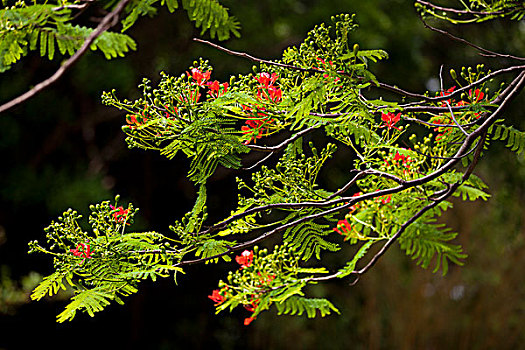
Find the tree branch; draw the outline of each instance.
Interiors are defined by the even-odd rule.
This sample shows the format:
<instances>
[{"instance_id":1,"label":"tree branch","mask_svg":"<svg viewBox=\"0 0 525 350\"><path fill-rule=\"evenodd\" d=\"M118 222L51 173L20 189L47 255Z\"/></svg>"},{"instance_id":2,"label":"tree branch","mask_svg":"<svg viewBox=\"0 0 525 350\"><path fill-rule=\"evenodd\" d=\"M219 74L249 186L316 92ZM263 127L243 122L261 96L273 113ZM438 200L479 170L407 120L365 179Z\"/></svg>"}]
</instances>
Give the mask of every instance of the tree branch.
<instances>
[{"instance_id":1,"label":"tree branch","mask_svg":"<svg viewBox=\"0 0 525 350\"><path fill-rule=\"evenodd\" d=\"M96 28L86 39L81 47L76 51L74 55L64 62L56 72L52 76L36 85L31 89L25 93L0 106L0 114L26 101L54 83L86 53L90 46L99 36L117 23L120 14L124 9L126 5L131 1L129 0L121 0L113 10L105 16Z\"/></svg>"},{"instance_id":2,"label":"tree branch","mask_svg":"<svg viewBox=\"0 0 525 350\"><path fill-rule=\"evenodd\" d=\"M441 96L431 97L416 93L409 92L394 86L379 82L379 88L397 93L398 94L406 97L417 98L427 102L437 102L455 97L468 90L484 82L493 78L498 75L515 71L521 71L525 70L525 65L519 65L501 69L488 74L482 78L451 93L445 96ZM194 41L209 45L219 50L235 56L246 58L255 62L300 71L314 73L326 73L325 70L314 68L305 68L262 59L253 56L246 53L230 50L221 46L202 39L194 38ZM406 104L405 108L423 103L421 101ZM350 76L349 74L341 71L337 71L338 74L345 76Z\"/></svg>"},{"instance_id":3,"label":"tree branch","mask_svg":"<svg viewBox=\"0 0 525 350\"><path fill-rule=\"evenodd\" d=\"M448 12L460 15L468 14L475 15L487 16L488 15L503 15L507 13L508 12L502 11L498 11L488 12L468 10L461 10L435 5L426 1L420 0L416 0L416 3L433 8L433 9L441 11Z\"/></svg>"},{"instance_id":4,"label":"tree branch","mask_svg":"<svg viewBox=\"0 0 525 350\"><path fill-rule=\"evenodd\" d=\"M455 41L457 41L472 47L488 56L506 58L523 61L525 58L511 55L498 53L481 47L470 42L465 39L456 36L444 30L436 28L428 24L424 19L420 17L421 20L426 28L436 32L442 34Z\"/></svg>"}]
</instances>

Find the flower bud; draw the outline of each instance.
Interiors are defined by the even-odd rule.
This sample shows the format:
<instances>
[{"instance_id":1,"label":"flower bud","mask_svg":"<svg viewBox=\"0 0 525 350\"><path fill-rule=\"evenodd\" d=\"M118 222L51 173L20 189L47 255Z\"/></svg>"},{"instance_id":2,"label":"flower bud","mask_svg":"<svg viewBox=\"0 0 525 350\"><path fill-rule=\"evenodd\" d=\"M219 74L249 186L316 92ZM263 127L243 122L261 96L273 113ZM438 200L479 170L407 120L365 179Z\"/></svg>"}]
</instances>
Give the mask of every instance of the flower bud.
<instances>
[{"instance_id":1,"label":"flower bud","mask_svg":"<svg viewBox=\"0 0 525 350\"><path fill-rule=\"evenodd\" d=\"M356 45L355 43L353 47L353 51L354 57L355 55L357 58L357 54L359 50L359 46L356 42Z\"/></svg>"}]
</instances>

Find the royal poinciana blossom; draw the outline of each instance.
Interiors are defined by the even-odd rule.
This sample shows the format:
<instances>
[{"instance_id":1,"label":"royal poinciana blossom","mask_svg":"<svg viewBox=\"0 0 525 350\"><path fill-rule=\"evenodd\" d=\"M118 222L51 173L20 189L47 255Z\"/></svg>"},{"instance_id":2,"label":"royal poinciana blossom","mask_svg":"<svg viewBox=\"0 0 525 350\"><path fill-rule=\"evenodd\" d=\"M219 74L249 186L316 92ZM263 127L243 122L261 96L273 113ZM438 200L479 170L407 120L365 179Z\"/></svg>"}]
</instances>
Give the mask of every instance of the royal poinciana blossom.
<instances>
[{"instance_id":1,"label":"royal poinciana blossom","mask_svg":"<svg viewBox=\"0 0 525 350\"><path fill-rule=\"evenodd\" d=\"M256 105L252 107L243 105L243 110L249 112L253 113L254 117L248 119L245 123L248 125L243 125L241 129L243 133L251 136L252 137L243 143L248 145L251 141L255 141L263 136L264 132L268 132L274 120L267 117L265 112L266 108L263 106L258 106ZM257 99L261 102L265 102L267 100L275 104L280 102L282 98L282 92L280 88L274 85L278 79L278 75L274 73L271 74L263 72L253 78L260 84L257 87Z\"/></svg>"},{"instance_id":2,"label":"royal poinciana blossom","mask_svg":"<svg viewBox=\"0 0 525 350\"><path fill-rule=\"evenodd\" d=\"M83 258L80 264L84 262L85 259L90 259L92 258L91 254L94 253L90 250L90 246L91 245L83 243L79 243L75 249L70 249L70 251L75 257L79 257Z\"/></svg>"},{"instance_id":3,"label":"royal poinciana blossom","mask_svg":"<svg viewBox=\"0 0 525 350\"><path fill-rule=\"evenodd\" d=\"M248 267L252 264L253 258L253 253L250 251L246 250L239 256L238 256L235 258L236 262L240 264L241 266L241 268Z\"/></svg>"},{"instance_id":4,"label":"royal poinciana blossom","mask_svg":"<svg viewBox=\"0 0 525 350\"><path fill-rule=\"evenodd\" d=\"M503 111L525 84L525 66L493 67L489 73L481 66L461 69L460 80L454 70L441 80L456 87L433 92L412 92L384 83L372 73L371 67L389 56L380 49L361 49L359 44L353 43L351 33L357 27L351 15L334 16L334 26L319 25L310 32L302 45L286 49L281 60L267 61L200 40L226 53L252 59L258 63L254 73L232 76L227 84L212 79L213 66L201 58L183 74L174 76L162 72L160 81L154 88L147 79L141 84L142 96L134 101L118 99L116 92L104 93L103 102L124 111L127 126L123 126L128 146L157 151L170 159L179 154L189 159L188 178L196 185L196 202L190 211L171 226L169 233L145 232L128 232L135 211L104 202L91 208L90 230L80 229L76 217L70 213L51 225L48 239L53 248L45 248L33 242L32 250L54 255L56 272L40 286L34 297L39 299L74 278L90 283L69 283L74 286L83 286L59 320L71 319L77 310L99 311L110 302L135 292L141 280L175 275L187 265L235 261L232 270L209 296L218 312L240 307L250 313L243 323L249 324L271 307L281 314L324 316L339 311L328 299L308 297L308 286L344 278L354 285L395 243L419 265L446 273L450 263L462 265L467 254L453 240L457 235L435 220L452 205L448 200L452 195L466 200L489 199L484 182L473 174L484 147L490 147L491 140L502 139L516 152L525 151L525 134L503 124ZM234 169L238 184L237 203L225 217L215 222L208 219L207 185L218 167ZM72 242L89 242L93 255L81 265L70 251ZM343 156L345 171L327 170L325 164L338 153ZM488 91L488 82L502 78L504 73L509 80L498 90ZM271 248L259 249L270 239L275 245ZM325 260L327 254L339 255Z\"/></svg>"},{"instance_id":5,"label":"royal poinciana blossom","mask_svg":"<svg viewBox=\"0 0 525 350\"><path fill-rule=\"evenodd\" d=\"M397 123L401 120L401 113L393 114L395 113L390 112L388 113L382 113L381 118L384 123L384 126L388 128L388 129L392 129L393 128L397 130L401 130L399 128L394 125Z\"/></svg>"},{"instance_id":6,"label":"royal poinciana blossom","mask_svg":"<svg viewBox=\"0 0 525 350\"><path fill-rule=\"evenodd\" d=\"M127 217L129 213L129 209L125 209L121 206L117 207L110 205L110 208L114 211L112 215L113 215L114 220L119 223L124 223L127 221Z\"/></svg>"}]
</instances>

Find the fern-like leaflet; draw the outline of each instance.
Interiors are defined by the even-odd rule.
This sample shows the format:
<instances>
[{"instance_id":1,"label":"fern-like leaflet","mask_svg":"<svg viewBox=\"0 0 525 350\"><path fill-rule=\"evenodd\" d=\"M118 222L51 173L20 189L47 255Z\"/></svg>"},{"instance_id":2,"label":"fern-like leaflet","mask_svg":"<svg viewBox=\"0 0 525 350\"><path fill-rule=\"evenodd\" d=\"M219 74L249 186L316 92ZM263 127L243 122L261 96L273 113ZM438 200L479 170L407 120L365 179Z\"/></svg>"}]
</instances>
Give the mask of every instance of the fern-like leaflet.
<instances>
[{"instance_id":1,"label":"fern-like leaflet","mask_svg":"<svg viewBox=\"0 0 525 350\"><path fill-rule=\"evenodd\" d=\"M67 211L46 229L49 248L44 248L35 241L30 243L30 252L38 251L53 255L56 271L46 278L36 287L31 296L35 300L54 294L68 286L72 287L75 294L66 308L57 318L59 322L72 319L78 311L85 311L93 317L94 312L100 311L112 301L123 303L121 298L136 292L139 281L148 278L154 280L158 277L166 277L171 274L182 272L181 268L174 266L181 256L177 250L170 247L169 240L161 234L154 232L125 232L126 224L131 224L136 211L131 205L126 209L110 205L108 200L92 207L89 222L92 227L91 233L84 231L79 224L80 215L71 210Z\"/></svg>"},{"instance_id":2,"label":"fern-like leaflet","mask_svg":"<svg viewBox=\"0 0 525 350\"><path fill-rule=\"evenodd\" d=\"M325 236L333 232L329 230L329 225L324 225L318 224L312 221L305 221L298 225L291 227L284 232L283 240L291 245L302 258L302 260L307 261L315 253L316 258L320 260L321 259L320 254L322 250L335 251L339 250L340 248L337 244L330 242L322 237Z\"/></svg>"},{"instance_id":3,"label":"fern-like leaflet","mask_svg":"<svg viewBox=\"0 0 525 350\"><path fill-rule=\"evenodd\" d=\"M493 133L492 136L493 140L507 141L505 146L509 148L518 155L521 155L525 150L525 132L518 130L512 126L507 126L502 124L498 124L489 130Z\"/></svg>"},{"instance_id":4,"label":"fern-like leaflet","mask_svg":"<svg viewBox=\"0 0 525 350\"><path fill-rule=\"evenodd\" d=\"M448 272L448 260L460 266L464 264L461 260L467 257L460 245L451 244L450 241L457 237L457 233L451 231L442 224L435 223L435 219L428 219L422 219L409 226L401 236L398 241L402 249L420 265L424 268L428 268L435 257L435 266L433 270L434 274L441 268L443 276Z\"/></svg>"},{"instance_id":5,"label":"fern-like leaflet","mask_svg":"<svg viewBox=\"0 0 525 350\"><path fill-rule=\"evenodd\" d=\"M278 315L288 314L289 315L301 315L305 312L309 319L316 317L318 312L319 312L322 318L334 312L338 314L340 313L338 309L329 301L325 299L319 298L310 298L295 296L293 296L280 303L274 303L278 311Z\"/></svg>"}]
</instances>

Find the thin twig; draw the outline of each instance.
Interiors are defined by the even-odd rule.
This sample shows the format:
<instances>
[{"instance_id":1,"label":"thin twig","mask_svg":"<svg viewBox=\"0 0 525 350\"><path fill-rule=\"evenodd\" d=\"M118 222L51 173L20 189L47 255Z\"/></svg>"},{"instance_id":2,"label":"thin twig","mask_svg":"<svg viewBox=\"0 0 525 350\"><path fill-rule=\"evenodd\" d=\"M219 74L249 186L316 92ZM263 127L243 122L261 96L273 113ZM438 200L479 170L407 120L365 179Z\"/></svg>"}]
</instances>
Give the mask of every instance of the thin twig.
<instances>
[{"instance_id":1,"label":"thin twig","mask_svg":"<svg viewBox=\"0 0 525 350\"><path fill-rule=\"evenodd\" d=\"M481 52L486 56L505 58L524 61L525 58L511 55L507 54L503 54L483 48L477 45L462 38L456 36L444 30L436 28L430 25L422 18L420 18L424 26L429 29L436 32L444 35L455 41L457 41L472 47Z\"/></svg>"},{"instance_id":2,"label":"thin twig","mask_svg":"<svg viewBox=\"0 0 525 350\"><path fill-rule=\"evenodd\" d=\"M289 144L294 141L298 138L303 136L319 127L321 124L318 123L306 129L302 130L288 139L275 146L264 146L250 145L246 145L252 150L262 152L267 152L274 153L279 151L283 149Z\"/></svg>"},{"instance_id":3,"label":"thin twig","mask_svg":"<svg viewBox=\"0 0 525 350\"><path fill-rule=\"evenodd\" d=\"M283 149L288 145L293 142L298 138L312 131L322 124L317 124L301 131L277 145L275 146L267 146L247 145L252 150L262 152L269 152L269 154L264 157L251 166L242 168L242 170L251 170L253 169L267 160L273 155Z\"/></svg>"},{"instance_id":4,"label":"thin twig","mask_svg":"<svg viewBox=\"0 0 525 350\"><path fill-rule=\"evenodd\" d=\"M246 171L254 169L254 168L263 163L271 157L274 153L275 152L270 152L272 153L269 153L264 157L252 165L248 167L244 167L241 169Z\"/></svg>"},{"instance_id":5,"label":"thin twig","mask_svg":"<svg viewBox=\"0 0 525 350\"><path fill-rule=\"evenodd\" d=\"M461 131L461 132L467 136L469 135L463 128L456 119L448 101L445 101L445 103L449 109L450 115L451 113L451 118L452 118L456 125Z\"/></svg>"},{"instance_id":6,"label":"thin twig","mask_svg":"<svg viewBox=\"0 0 525 350\"><path fill-rule=\"evenodd\" d=\"M509 73L516 71L525 71L525 65L516 65L518 66L513 66L497 70L488 74L476 81L468 85L462 87L456 90L445 96L428 97L426 100L429 102L437 102L443 100L451 99L472 88L476 86L480 85L486 81L490 80L499 75ZM408 103L404 105L405 109L411 106L419 105L422 102L411 102L413 103ZM491 102L495 103L495 100Z\"/></svg>"},{"instance_id":7,"label":"thin twig","mask_svg":"<svg viewBox=\"0 0 525 350\"><path fill-rule=\"evenodd\" d=\"M486 12L470 10L471 9L465 10L460 10L452 8L444 7L436 5L433 4L425 1L420 0L416 0L416 2L422 4L422 5L430 7L436 10L448 12L460 15L468 14L473 15L479 15L483 16L492 15L502 15L506 13L505 11L500 11Z\"/></svg>"},{"instance_id":8,"label":"thin twig","mask_svg":"<svg viewBox=\"0 0 525 350\"><path fill-rule=\"evenodd\" d=\"M194 38L193 40L213 47L230 55L236 56L248 59L255 62L259 63L263 63L269 65L277 66L283 68L285 68L307 72L318 73L325 71L315 68L305 68L286 64L267 60L255 57L246 53L231 50L211 42L197 38Z\"/></svg>"},{"instance_id":9,"label":"thin twig","mask_svg":"<svg viewBox=\"0 0 525 350\"><path fill-rule=\"evenodd\" d=\"M416 122L422 124L433 127L445 127L458 128L457 124L441 124L433 123L422 120L415 118L413 118L403 117L403 120ZM475 121L461 125L464 127L469 127L474 125L479 124L479 120L475 120Z\"/></svg>"},{"instance_id":10,"label":"thin twig","mask_svg":"<svg viewBox=\"0 0 525 350\"><path fill-rule=\"evenodd\" d=\"M95 2L92 0L85 0L83 3L79 4L70 4L52 8L53 11L59 11L65 9L85 9L88 5L89 7L90 3Z\"/></svg>"},{"instance_id":11,"label":"thin twig","mask_svg":"<svg viewBox=\"0 0 525 350\"><path fill-rule=\"evenodd\" d=\"M518 70L520 71L525 70L525 65L520 65L501 69L488 74L479 80L461 88L445 96L441 96L431 97L416 93L412 93L399 88L398 87L379 82L378 87L387 90L391 91L406 97L417 98L429 102L435 102L452 98L473 87L479 85L485 81L489 80L498 75L511 72ZM192 40L206 44L231 55L246 58L255 62L262 63L269 65L306 72L315 73L326 73L323 69L305 68L262 59L253 56L243 52L239 52L231 50L205 40L195 38ZM404 105L407 107L416 105L422 103L421 101L412 103ZM338 74L345 76L349 76L349 74L341 71L337 71ZM375 86L373 83L371 87Z\"/></svg>"},{"instance_id":12,"label":"thin twig","mask_svg":"<svg viewBox=\"0 0 525 350\"><path fill-rule=\"evenodd\" d=\"M104 32L113 26L117 24L118 18L120 14L131 0L121 0L114 9L114 10L107 14L96 28L86 39L81 47L76 51L74 55L64 62L56 72L52 76L36 85L31 89L25 93L0 106L0 114L26 101L54 83L70 68L78 61L81 56L87 52L93 42Z\"/></svg>"},{"instance_id":13,"label":"thin twig","mask_svg":"<svg viewBox=\"0 0 525 350\"><path fill-rule=\"evenodd\" d=\"M331 199L336 197L345 192L351 187L361 178L366 174L365 171L360 171L349 181L340 189L328 197L327 196L327 200L331 200Z\"/></svg>"},{"instance_id":14,"label":"thin twig","mask_svg":"<svg viewBox=\"0 0 525 350\"><path fill-rule=\"evenodd\" d=\"M193 39L193 40L213 47L224 52L231 55L240 57L248 59L254 62L290 69L300 71L312 73L326 73L326 71L322 69L316 68L306 68L267 60L255 57L246 53L234 51L208 41L196 38ZM414 93L409 92L394 86L379 82L379 87L396 93L404 96L423 99L427 99L429 97L420 94ZM342 71L337 71L338 74L346 76L350 76L349 74Z\"/></svg>"}]
</instances>

